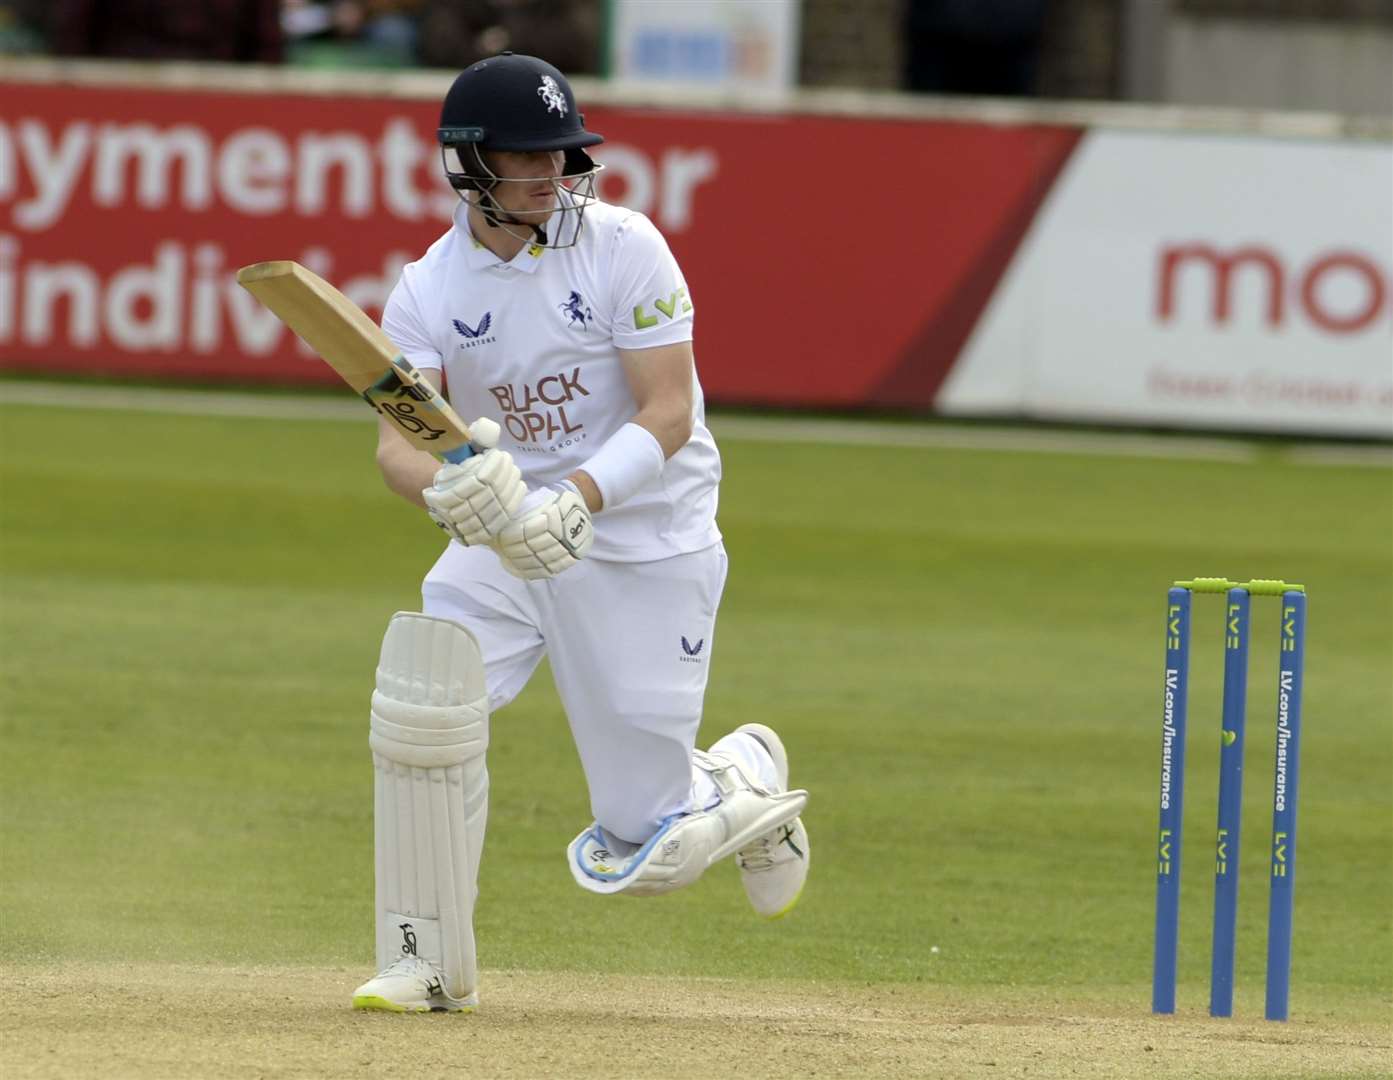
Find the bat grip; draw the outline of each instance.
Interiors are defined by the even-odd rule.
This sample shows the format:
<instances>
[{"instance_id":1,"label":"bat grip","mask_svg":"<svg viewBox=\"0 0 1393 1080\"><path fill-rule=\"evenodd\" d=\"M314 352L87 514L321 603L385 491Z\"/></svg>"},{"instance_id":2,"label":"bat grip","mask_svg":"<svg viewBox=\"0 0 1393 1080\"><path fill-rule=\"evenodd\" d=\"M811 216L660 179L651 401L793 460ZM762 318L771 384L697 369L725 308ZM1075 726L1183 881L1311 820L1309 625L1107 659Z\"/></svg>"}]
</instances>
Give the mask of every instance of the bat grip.
<instances>
[{"instance_id":1,"label":"bat grip","mask_svg":"<svg viewBox=\"0 0 1393 1080\"><path fill-rule=\"evenodd\" d=\"M462 463L477 453L476 449L469 443L465 443L455 448L445 452L441 455L444 460L450 463Z\"/></svg>"}]
</instances>

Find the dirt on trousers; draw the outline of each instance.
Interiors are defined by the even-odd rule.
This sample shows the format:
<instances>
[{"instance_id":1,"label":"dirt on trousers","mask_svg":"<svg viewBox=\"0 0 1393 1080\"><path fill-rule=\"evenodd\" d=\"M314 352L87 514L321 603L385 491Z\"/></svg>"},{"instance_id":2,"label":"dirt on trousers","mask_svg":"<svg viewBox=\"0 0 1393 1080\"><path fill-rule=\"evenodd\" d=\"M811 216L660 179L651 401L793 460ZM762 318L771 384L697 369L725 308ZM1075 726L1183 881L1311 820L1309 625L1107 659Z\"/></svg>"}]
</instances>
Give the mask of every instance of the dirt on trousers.
<instances>
[{"instance_id":1,"label":"dirt on trousers","mask_svg":"<svg viewBox=\"0 0 1393 1080\"><path fill-rule=\"evenodd\" d=\"M524 972L487 972L482 1009L471 1015L395 1015L352 1011L347 1002L360 973L345 968L106 965L10 965L2 970L9 991L0 1019L0 1074L8 1080L27 1078L357 1077L406 1075L541 1080L652 1078L962 1078L991 1077L1164 1078L1385 1077L1393 1075L1393 1028L1386 1022L1337 1023L1325 1017L1279 1025L1252 1018L1216 1021L1201 1014L1156 1019L1145 1012L1145 1003L1034 1002L1019 990L1001 998L936 988L846 985Z\"/></svg>"}]
</instances>

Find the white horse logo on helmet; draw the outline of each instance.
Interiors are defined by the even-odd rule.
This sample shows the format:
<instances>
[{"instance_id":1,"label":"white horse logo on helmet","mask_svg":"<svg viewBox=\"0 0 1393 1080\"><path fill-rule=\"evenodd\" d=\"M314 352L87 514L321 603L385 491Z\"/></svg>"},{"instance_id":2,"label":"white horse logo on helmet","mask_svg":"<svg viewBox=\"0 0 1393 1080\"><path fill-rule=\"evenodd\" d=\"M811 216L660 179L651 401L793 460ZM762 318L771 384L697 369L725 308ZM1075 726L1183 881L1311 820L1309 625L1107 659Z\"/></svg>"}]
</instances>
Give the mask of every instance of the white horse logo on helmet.
<instances>
[{"instance_id":1,"label":"white horse logo on helmet","mask_svg":"<svg viewBox=\"0 0 1393 1080\"><path fill-rule=\"evenodd\" d=\"M543 75L537 93L546 103L548 112L555 110L560 116L565 116L568 110L564 94L555 79L548 75Z\"/></svg>"}]
</instances>

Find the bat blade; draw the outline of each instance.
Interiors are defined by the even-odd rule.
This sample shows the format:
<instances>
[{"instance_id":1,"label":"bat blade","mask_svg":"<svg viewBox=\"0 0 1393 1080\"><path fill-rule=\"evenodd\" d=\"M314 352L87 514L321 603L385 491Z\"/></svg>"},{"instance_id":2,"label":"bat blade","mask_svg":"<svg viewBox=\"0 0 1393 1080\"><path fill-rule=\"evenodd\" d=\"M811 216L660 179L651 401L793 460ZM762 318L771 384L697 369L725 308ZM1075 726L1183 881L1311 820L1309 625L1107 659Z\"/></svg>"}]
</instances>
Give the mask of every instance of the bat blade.
<instances>
[{"instance_id":1,"label":"bat blade","mask_svg":"<svg viewBox=\"0 0 1393 1080\"><path fill-rule=\"evenodd\" d=\"M360 395L379 379L399 353L386 335L361 309L327 281L294 261L272 261L245 267L237 272L237 281L301 338Z\"/></svg>"},{"instance_id":2,"label":"bat blade","mask_svg":"<svg viewBox=\"0 0 1393 1080\"><path fill-rule=\"evenodd\" d=\"M303 340L382 416L392 420L410 444L447 460L460 461L472 454L470 431L434 386L403 358L384 332L356 304L326 281L296 262L286 260L256 263L237 272L237 282Z\"/></svg>"}]
</instances>

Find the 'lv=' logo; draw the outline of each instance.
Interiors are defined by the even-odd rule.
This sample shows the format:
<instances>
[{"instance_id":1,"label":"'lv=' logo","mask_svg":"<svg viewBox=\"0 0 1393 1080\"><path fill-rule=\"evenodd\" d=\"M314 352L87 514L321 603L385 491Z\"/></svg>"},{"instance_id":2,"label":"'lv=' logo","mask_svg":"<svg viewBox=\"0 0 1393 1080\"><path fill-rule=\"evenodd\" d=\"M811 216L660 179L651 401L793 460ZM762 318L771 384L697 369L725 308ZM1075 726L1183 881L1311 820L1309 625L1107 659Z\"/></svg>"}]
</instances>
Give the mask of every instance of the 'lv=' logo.
<instances>
[{"instance_id":1,"label":"'lv=' logo","mask_svg":"<svg viewBox=\"0 0 1393 1080\"><path fill-rule=\"evenodd\" d=\"M656 298L652 303L660 313L669 320L675 317L679 308L683 314L692 311L692 305L687 298L687 289L683 287L672 292L668 298ZM657 315L649 314L643 304L635 306L633 314L636 329L646 329L658 325L659 319Z\"/></svg>"},{"instance_id":2,"label":"'lv=' logo","mask_svg":"<svg viewBox=\"0 0 1393 1080\"><path fill-rule=\"evenodd\" d=\"M1236 649L1240 647L1241 641L1241 618L1239 605L1229 604L1227 613L1228 618L1226 646L1230 649Z\"/></svg>"}]
</instances>

